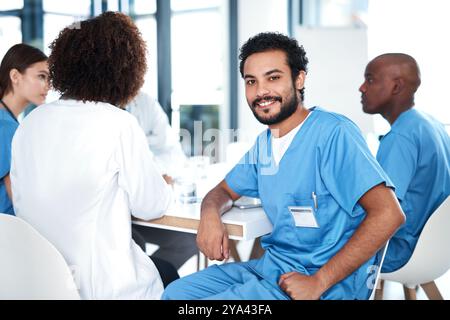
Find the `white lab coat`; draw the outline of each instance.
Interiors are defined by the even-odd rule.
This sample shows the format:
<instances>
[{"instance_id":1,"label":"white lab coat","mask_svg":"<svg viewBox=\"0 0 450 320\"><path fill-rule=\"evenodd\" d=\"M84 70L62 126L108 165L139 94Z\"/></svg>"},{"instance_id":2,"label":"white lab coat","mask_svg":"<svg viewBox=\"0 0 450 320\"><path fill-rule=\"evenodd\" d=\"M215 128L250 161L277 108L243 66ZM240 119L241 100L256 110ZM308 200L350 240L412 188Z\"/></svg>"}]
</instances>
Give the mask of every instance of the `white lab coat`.
<instances>
[{"instance_id":1,"label":"white lab coat","mask_svg":"<svg viewBox=\"0 0 450 320\"><path fill-rule=\"evenodd\" d=\"M158 168L162 174L168 174L172 176L177 176L182 169L186 159L179 142L179 138L171 127L166 114L159 103L153 98L144 92L141 91L127 106L125 109L136 117L147 138L147 142Z\"/></svg>"},{"instance_id":2,"label":"white lab coat","mask_svg":"<svg viewBox=\"0 0 450 320\"><path fill-rule=\"evenodd\" d=\"M136 299L140 298L159 299L163 290L162 281L154 264L131 238L131 214L138 218L149 219L160 217L171 202L171 191L153 164L144 135L135 118L125 111L106 103L84 103L73 100L61 100L36 108L22 123L13 140L11 175L15 213L30 223L59 250L73 270L82 299Z\"/></svg>"}]
</instances>

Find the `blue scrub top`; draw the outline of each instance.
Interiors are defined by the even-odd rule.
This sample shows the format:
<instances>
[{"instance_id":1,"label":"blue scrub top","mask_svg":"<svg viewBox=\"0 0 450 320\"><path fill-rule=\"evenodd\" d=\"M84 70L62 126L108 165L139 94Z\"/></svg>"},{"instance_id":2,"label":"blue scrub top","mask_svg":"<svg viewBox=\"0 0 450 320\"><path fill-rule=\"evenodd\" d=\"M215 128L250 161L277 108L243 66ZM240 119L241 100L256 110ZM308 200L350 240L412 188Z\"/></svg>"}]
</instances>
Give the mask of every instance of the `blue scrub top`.
<instances>
[{"instance_id":1,"label":"blue scrub top","mask_svg":"<svg viewBox=\"0 0 450 320\"><path fill-rule=\"evenodd\" d=\"M381 140L377 155L377 159L396 186L396 195L406 216L406 223L401 227L390 241L383 265L382 272L391 272L398 269L408 262L413 252L420 234L429 217L450 194L450 138L443 125L430 116L415 109L411 109L402 113L391 127L391 131Z\"/></svg>"},{"instance_id":2,"label":"blue scrub top","mask_svg":"<svg viewBox=\"0 0 450 320\"><path fill-rule=\"evenodd\" d=\"M11 164L11 149L12 139L15 132L18 126L18 123L12 117L5 109L0 109L0 213L5 213L9 214L14 215L14 212L12 204L7 194L5 184L3 178L8 175L10 170Z\"/></svg>"},{"instance_id":3,"label":"blue scrub top","mask_svg":"<svg viewBox=\"0 0 450 320\"><path fill-rule=\"evenodd\" d=\"M277 167L272 155L270 129L260 135L252 148L226 177L226 182L233 191L242 196L260 197L265 212L273 225L273 232L261 238L262 247L266 250L264 256L259 260L250 261L250 264L258 274L276 287L281 275L294 270L310 276L316 272L346 244L367 214L357 202L369 190L382 182L390 187L394 186L370 152L359 130L355 124L343 116L316 107L311 109L313 113L306 119ZM367 299L372 289L371 279L374 265L379 265L380 254L376 254L356 271L324 293L322 299ZM319 228L297 226L289 209L290 205L312 208ZM316 201L312 198L315 192Z\"/></svg>"}]
</instances>

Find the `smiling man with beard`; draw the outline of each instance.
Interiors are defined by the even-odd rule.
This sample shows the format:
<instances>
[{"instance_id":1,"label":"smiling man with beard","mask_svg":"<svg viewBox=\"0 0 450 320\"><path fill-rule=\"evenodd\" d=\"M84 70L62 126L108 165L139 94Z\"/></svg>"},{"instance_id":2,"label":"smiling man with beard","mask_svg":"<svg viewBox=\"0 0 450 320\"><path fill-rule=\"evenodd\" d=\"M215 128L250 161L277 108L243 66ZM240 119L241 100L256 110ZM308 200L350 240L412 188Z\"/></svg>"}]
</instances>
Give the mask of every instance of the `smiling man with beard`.
<instances>
[{"instance_id":1,"label":"smiling man with beard","mask_svg":"<svg viewBox=\"0 0 450 320\"><path fill-rule=\"evenodd\" d=\"M216 265L174 282L165 290L164 299L367 299L373 287L371 270L380 263L380 249L404 221L404 215L394 194L392 184L370 152L356 125L343 116L315 107L308 109L303 106L304 88L308 61L305 52L295 39L276 33L261 33L250 39L241 49L240 71L245 83L247 101L256 118L269 127L257 139L255 144L219 185L209 192L202 203L201 219L197 239L200 250L209 258L221 261L229 257L228 235L220 216L231 207L232 202L242 196L259 197L265 211L273 226L273 231L260 239L265 252L260 259L239 263Z\"/></svg>"}]
</instances>

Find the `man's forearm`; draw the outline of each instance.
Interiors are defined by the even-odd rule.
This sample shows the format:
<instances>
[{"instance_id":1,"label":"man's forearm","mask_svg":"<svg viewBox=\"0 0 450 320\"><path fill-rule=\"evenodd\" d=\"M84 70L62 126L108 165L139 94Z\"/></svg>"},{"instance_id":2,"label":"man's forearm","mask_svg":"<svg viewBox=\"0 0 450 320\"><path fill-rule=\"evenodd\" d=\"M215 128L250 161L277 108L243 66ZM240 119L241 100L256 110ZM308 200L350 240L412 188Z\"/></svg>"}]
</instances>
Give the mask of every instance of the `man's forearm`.
<instances>
[{"instance_id":1,"label":"man's forearm","mask_svg":"<svg viewBox=\"0 0 450 320\"><path fill-rule=\"evenodd\" d=\"M232 199L228 193L219 184L207 194L202 202L201 207L201 213L202 215L213 212L217 212L221 215L229 210L232 206Z\"/></svg>"},{"instance_id":2,"label":"man's forearm","mask_svg":"<svg viewBox=\"0 0 450 320\"><path fill-rule=\"evenodd\" d=\"M200 250L208 257L212 260L217 260L221 261L229 257L228 235L224 225L221 220L221 215L225 212L230 209L235 195L233 193L228 187L224 181L223 181L208 193L202 202L201 211L201 218L197 236L197 243Z\"/></svg>"},{"instance_id":3,"label":"man's forearm","mask_svg":"<svg viewBox=\"0 0 450 320\"><path fill-rule=\"evenodd\" d=\"M314 275L318 277L324 291L340 281L344 279L358 268L378 251L382 247L383 247L405 220L404 214L395 196L394 192L383 184L374 187L361 197L359 202L366 212L366 217L345 246Z\"/></svg>"},{"instance_id":4,"label":"man's forearm","mask_svg":"<svg viewBox=\"0 0 450 320\"><path fill-rule=\"evenodd\" d=\"M387 222L379 217L374 217L368 216L363 222L345 246L317 272L317 276L322 284L325 291L335 284L344 279L358 268L371 257L381 248L385 245L385 244L395 232L399 225L395 222L391 223Z\"/></svg>"}]
</instances>

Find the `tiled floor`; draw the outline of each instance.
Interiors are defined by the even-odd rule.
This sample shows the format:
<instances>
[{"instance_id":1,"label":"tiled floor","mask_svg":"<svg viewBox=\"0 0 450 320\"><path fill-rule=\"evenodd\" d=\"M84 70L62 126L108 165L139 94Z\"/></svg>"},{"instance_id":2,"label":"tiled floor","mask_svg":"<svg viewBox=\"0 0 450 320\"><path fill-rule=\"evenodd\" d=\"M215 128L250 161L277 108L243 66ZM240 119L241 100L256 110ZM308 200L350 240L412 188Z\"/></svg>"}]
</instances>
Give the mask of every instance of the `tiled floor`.
<instances>
[{"instance_id":1,"label":"tiled floor","mask_svg":"<svg viewBox=\"0 0 450 320\"><path fill-rule=\"evenodd\" d=\"M403 288L401 284L393 282L387 281L386 280L384 290L384 300L403 300L404 298ZM441 293L445 300L450 300L450 269L448 272L438 279L436 280L436 284ZM179 270L180 276L185 276L192 273L196 271L197 263L197 258L198 257L194 256L183 265ZM238 244L238 250L243 260L248 259L254 241L240 241ZM426 300L428 299L423 289L419 288L417 295L417 300ZM209 262L209 264L218 263L216 262Z\"/></svg>"}]
</instances>

